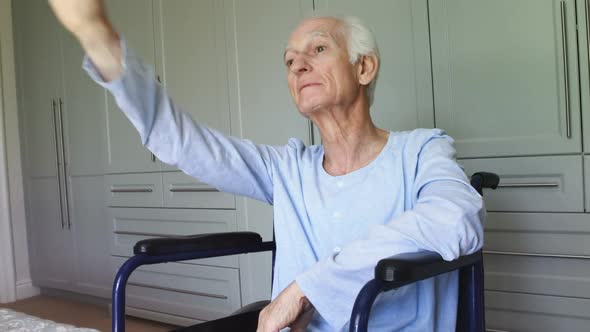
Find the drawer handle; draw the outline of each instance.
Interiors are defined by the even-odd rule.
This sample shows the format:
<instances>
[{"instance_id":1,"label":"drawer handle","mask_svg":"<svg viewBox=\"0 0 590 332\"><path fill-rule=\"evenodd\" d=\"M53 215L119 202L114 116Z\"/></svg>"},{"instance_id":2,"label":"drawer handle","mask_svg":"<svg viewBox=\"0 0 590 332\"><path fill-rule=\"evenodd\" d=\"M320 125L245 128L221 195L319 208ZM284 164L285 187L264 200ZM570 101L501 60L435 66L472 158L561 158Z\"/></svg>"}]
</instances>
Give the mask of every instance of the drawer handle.
<instances>
[{"instance_id":1,"label":"drawer handle","mask_svg":"<svg viewBox=\"0 0 590 332\"><path fill-rule=\"evenodd\" d=\"M511 188L552 188L559 187L559 183L555 182L551 182L553 183L502 183L498 184L498 187Z\"/></svg>"},{"instance_id":2,"label":"drawer handle","mask_svg":"<svg viewBox=\"0 0 590 332\"><path fill-rule=\"evenodd\" d=\"M120 231L116 230L115 232L114 230L114 234L123 235L130 235L143 236L162 237L166 237L168 238L173 237L177 237L178 235L165 234L159 233L140 232L128 231Z\"/></svg>"},{"instance_id":3,"label":"drawer handle","mask_svg":"<svg viewBox=\"0 0 590 332\"><path fill-rule=\"evenodd\" d=\"M557 254L535 253L512 252L498 251L492 251L484 250L483 253L486 254L495 255L518 256L534 257L555 258L580 259L586 259L590 260L590 256L584 255L565 255Z\"/></svg>"},{"instance_id":4,"label":"drawer handle","mask_svg":"<svg viewBox=\"0 0 590 332\"><path fill-rule=\"evenodd\" d=\"M506 330L493 329L490 329L486 328L485 331L488 332L510 332Z\"/></svg>"},{"instance_id":5,"label":"drawer handle","mask_svg":"<svg viewBox=\"0 0 590 332\"><path fill-rule=\"evenodd\" d=\"M171 187L170 192L218 192L218 190L214 188L172 188Z\"/></svg>"},{"instance_id":6,"label":"drawer handle","mask_svg":"<svg viewBox=\"0 0 590 332\"><path fill-rule=\"evenodd\" d=\"M143 188L122 188L118 189L111 189L111 192L114 193L149 193L153 192L153 189L146 188L142 189Z\"/></svg>"},{"instance_id":7,"label":"drawer handle","mask_svg":"<svg viewBox=\"0 0 590 332\"><path fill-rule=\"evenodd\" d=\"M198 292L183 290L165 287L150 285L142 283L134 282L128 282L127 284L129 285L143 287L151 288L166 291L170 291L174 292L187 294L192 295L209 297L213 298L224 299L224 300L228 299L228 297L224 295L214 294L210 293Z\"/></svg>"}]
</instances>

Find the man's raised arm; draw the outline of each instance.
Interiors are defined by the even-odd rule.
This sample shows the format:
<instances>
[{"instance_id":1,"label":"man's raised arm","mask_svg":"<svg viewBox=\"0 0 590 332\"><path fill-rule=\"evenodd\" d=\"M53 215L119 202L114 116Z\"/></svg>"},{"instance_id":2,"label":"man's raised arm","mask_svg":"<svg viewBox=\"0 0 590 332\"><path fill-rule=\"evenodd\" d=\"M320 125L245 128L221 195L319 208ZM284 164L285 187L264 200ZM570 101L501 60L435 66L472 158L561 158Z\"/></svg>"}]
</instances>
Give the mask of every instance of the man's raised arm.
<instances>
[{"instance_id":1,"label":"man's raised arm","mask_svg":"<svg viewBox=\"0 0 590 332\"><path fill-rule=\"evenodd\" d=\"M119 77L122 72L122 52L119 38L107 16L103 0L49 0L50 5L62 25L78 39L81 45L100 73L105 81L111 81Z\"/></svg>"},{"instance_id":2,"label":"man's raised arm","mask_svg":"<svg viewBox=\"0 0 590 332\"><path fill-rule=\"evenodd\" d=\"M281 159L288 149L255 144L250 141L228 136L199 122L181 109L171 98L163 85L156 81L152 68L144 63L128 48L124 37L120 37L107 17L103 0L49 0L50 5L60 21L80 42L86 53L86 58L83 67L94 81L108 90L113 96L120 109L138 131L142 144L163 162L177 167L185 173L222 191L242 195L270 203L273 202L272 171L273 159ZM189 105L194 108L200 105Z\"/></svg>"}]
</instances>

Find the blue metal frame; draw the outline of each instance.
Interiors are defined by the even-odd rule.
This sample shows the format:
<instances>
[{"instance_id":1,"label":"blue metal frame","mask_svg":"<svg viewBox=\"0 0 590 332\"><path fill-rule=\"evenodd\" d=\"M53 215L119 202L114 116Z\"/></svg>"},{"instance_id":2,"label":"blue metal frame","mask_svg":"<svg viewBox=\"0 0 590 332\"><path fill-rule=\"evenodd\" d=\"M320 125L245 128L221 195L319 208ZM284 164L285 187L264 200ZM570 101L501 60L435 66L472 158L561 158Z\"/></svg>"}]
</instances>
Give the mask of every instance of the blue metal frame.
<instances>
[{"instance_id":1,"label":"blue metal frame","mask_svg":"<svg viewBox=\"0 0 590 332\"><path fill-rule=\"evenodd\" d=\"M373 304L376 298L383 290L384 282L377 279L372 279L362 288L357 297L354 304L349 327L349 332L362 332L367 331L370 312Z\"/></svg>"},{"instance_id":2,"label":"blue metal frame","mask_svg":"<svg viewBox=\"0 0 590 332\"><path fill-rule=\"evenodd\" d=\"M470 279L466 284L472 287L468 293L469 297L466 304L467 307L473 309L470 315L462 316L467 318L469 325L464 331L485 331L485 312L484 293L478 290L484 289L484 282L483 259L469 267L469 275Z\"/></svg>"},{"instance_id":3,"label":"blue metal frame","mask_svg":"<svg viewBox=\"0 0 590 332\"><path fill-rule=\"evenodd\" d=\"M463 332L483 332L485 328L484 301L483 286L484 279L483 268L483 258L472 264L462 267L459 271L461 280L460 285L468 287L459 291L459 305L457 319L456 331ZM378 279L373 279L366 283L357 296L352 311L349 328L349 332L367 332L370 313L374 302L378 295L382 292L396 289L397 287L392 288L392 284L388 282ZM404 282L398 283L399 287L408 284Z\"/></svg>"},{"instance_id":4,"label":"blue metal frame","mask_svg":"<svg viewBox=\"0 0 590 332\"><path fill-rule=\"evenodd\" d=\"M160 255L137 254L126 261L118 270L113 287L112 332L125 332L125 302L126 284L131 273L139 266L162 263L239 254L253 252L274 250L274 242L265 242L254 246L249 247L206 250L174 254ZM470 287L461 292L460 305L465 307L459 308L464 314L458 316L457 331L475 332L484 331L484 299L480 289L483 289L483 258L475 263L461 268L460 273L461 283ZM373 303L380 293L391 289L392 284L379 279L372 279L362 288L357 297L354 304L349 327L349 332L366 332L368 328L369 317Z\"/></svg>"},{"instance_id":5,"label":"blue metal frame","mask_svg":"<svg viewBox=\"0 0 590 332\"><path fill-rule=\"evenodd\" d=\"M114 280L112 296L112 332L125 332L125 302L126 284L131 273L139 266L155 264L167 262L173 262L203 258L225 256L246 253L258 252L272 250L274 247L274 242L265 242L260 245L252 247L209 250L204 250L200 251L165 255L152 256L145 254L137 254L126 261L119 269Z\"/></svg>"},{"instance_id":6,"label":"blue metal frame","mask_svg":"<svg viewBox=\"0 0 590 332\"><path fill-rule=\"evenodd\" d=\"M126 284L130 275L138 266L145 265L179 261L265 251L273 250L273 266L275 245L273 236L273 241L260 243L247 247L237 248L213 249L162 255L152 255L140 253L129 259L122 265L117 273L113 287L112 332L125 332L125 292ZM483 257L476 261L466 265L462 265L459 272L460 284L467 285L468 289L460 292L459 305L459 313L457 323L457 331L478 332L485 330L484 298L483 289L484 278L483 267ZM354 304L349 327L350 332L366 332L368 328L369 315L374 301L380 293L402 285L384 281L379 279L370 280L358 294ZM471 184L482 195L482 187L495 189L499 181L498 175L483 172L472 175Z\"/></svg>"}]
</instances>

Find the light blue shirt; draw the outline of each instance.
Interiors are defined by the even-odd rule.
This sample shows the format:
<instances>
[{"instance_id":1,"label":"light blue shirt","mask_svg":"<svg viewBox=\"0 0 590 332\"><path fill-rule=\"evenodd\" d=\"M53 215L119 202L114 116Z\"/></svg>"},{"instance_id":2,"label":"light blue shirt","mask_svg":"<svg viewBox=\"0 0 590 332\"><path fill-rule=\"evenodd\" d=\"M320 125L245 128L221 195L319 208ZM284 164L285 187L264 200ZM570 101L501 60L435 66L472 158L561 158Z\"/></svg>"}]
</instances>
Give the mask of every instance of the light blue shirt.
<instances>
[{"instance_id":1,"label":"light blue shirt","mask_svg":"<svg viewBox=\"0 0 590 332\"><path fill-rule=\"evenodd\" d=\"M407 132L391 132L385 146L376 159L367 166L342 176L328 175L322 165L324 151L322 146L305 146L300 139L290 139L285 146L257 145L248 140L230 137L196 122L170 99L166 91L154 78L153 70L128 50L123 42L124 60L122 77L105 83L87 57L84 66L93 79L112 93L118 105L139 132L142 143L162 161L175 166L190 175L223 191L258 199L274 206L274 226L277 246L272 295L274 299L294 279L317 310L308 331L337 331L346 329L354 301L361 287L373 277L374 267L378 260L396 254L428 250L439 253L447 261L482 248L484 211L482 197L471 187L465 174L455 160L453 140L439 129L419 129ZM389 292L379 297L371 313L370 331L454 331L457 311L458 277L456 273L449 273Z\"/></svg>"}]
</instances>

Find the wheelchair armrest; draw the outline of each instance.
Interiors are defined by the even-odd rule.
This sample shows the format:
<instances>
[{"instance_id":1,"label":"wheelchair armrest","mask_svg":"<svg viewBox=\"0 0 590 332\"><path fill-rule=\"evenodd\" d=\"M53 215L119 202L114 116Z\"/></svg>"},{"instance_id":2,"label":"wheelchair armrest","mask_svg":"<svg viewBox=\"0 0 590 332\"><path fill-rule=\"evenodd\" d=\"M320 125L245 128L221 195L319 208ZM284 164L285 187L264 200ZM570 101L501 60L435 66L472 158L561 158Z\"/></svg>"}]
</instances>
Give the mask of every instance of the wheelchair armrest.
<instances>
[{"instance_id":1,"label":"wheelchair armrest","mask_svg":"<svg viewBox=\"0 0 590 332\"><path fill-rule=\"evenodd\" d=\"M482 259L482 255L481 250L473 254L462 256L455 260L451 261L444 261L441 256L436 253L430 252L422 252L399 255L380 260L375 268L375 279L383 281L386 290L399 287L418 281L429 278L474 264Z\"/></svg>"},{"instance_id":2,"label":"wheelchair armrest","mask_svg":"<svg viewBox=\"0 0 590 332\"><path fill-rule=\"evenodd\" d=\"M495 190L498 186L500 179L498 175L494 173L484 172L477 172L472 175L470 181L471 185L477 190L480 195L483 195L483 188L490 188Z\"/></svg>"},{"instance_id":3,"label":"wheelchair armrest","mask_svg":"<svg viewBox=\"0 0 590 332\"><path fill-rule=\"evenodd\" d=\"M230 232L226 233L215 233L173 237L148 239L137 242L134 247L134 254L142 254L150 256L157 256L164 255L188 253L207 250L208 251L230 249L239 249L244 248L243 252L258 251L264 247L268 247L267 250L272 250L268 242L262 242L262 238L259 234L252 232Z\"/></svg>"}]
</instances>

